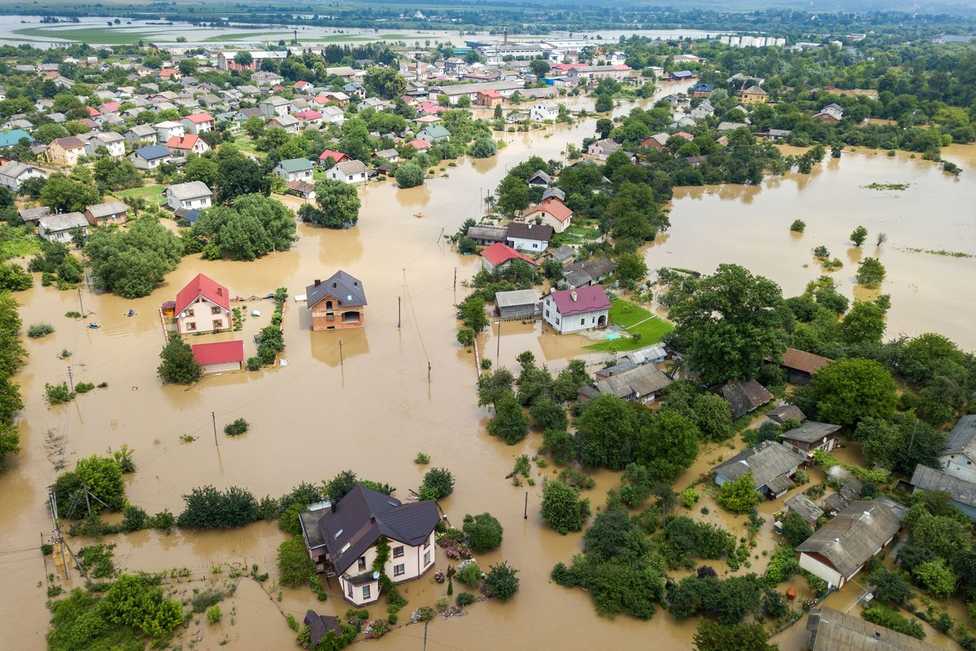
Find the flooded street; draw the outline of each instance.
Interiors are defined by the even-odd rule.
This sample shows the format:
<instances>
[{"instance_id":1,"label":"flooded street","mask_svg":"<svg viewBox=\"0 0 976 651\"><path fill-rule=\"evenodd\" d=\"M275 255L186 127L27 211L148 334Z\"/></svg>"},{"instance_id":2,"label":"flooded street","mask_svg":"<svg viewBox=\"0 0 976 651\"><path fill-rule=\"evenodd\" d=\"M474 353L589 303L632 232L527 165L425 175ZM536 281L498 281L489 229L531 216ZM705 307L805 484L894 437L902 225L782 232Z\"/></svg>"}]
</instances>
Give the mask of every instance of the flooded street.
<instances>
[{"instance_id":1,"label":"flooded street","mask_svg":"<svg viewBox=\"0 0 976 651\"><path fill-rule=\"evenodd\" d=\"M937 330L968 350L976 349L976 304L968 300L976 274L976 199L976 149L971 145L947 147L943 156L966 169L960 177L951 177L935 164L903 153L893 157L873 150L845 151L840 159L827 158L808 175L793 174L767 179L761 187L729 186L676 189L670 217L671 229L645 252L649 268L673 266L711 273L719 263L738 263L779 283L787 297L801 293L807 283L823 273L811 252L821 243L845 266L830 275L848 297L871 297L881 292L892 295L886 336L890 338ZM858 261L867 256L879 256L888 273L879 291L855 287ZM848 239L852 229L861 224L870 232L862 249L853 248ZM909 185L905 190L875 190L864 187L873 183ZM789 226L797 218L807 223L804 234L790 233ZM940 251L965 254L971 257L956 257L921 251ZM879 232L888 236L881 248L874 246Z\"/></svg>"},{"instance_id":2,"label":"flooded street","mask_svg":"<svg viewBox=\"0 0 976 651\"><path fill-rule=\"evenodd\" d=\"M484 432L487 412L477 407L475 357L455 344L454 302L467 294L462 282L477 273L478 257L457 255L442 238L480 211L480 197L495 187L510 167L534 154L550 160L594 132L594 118L573 125L502 136L508 144L493 159L460 161L421 187L403 191L386 181L363 188L359 226L342 232L301 226L294 249L248 263L186 259L150 297L132 300L81 290L87 320L66 319L65 311L80 310L79 293L39 287L18 294L24 325L51 322L57 332L39 340L24 338L31 359L18 377L26 405L21 423L21 451L0 475L0 564L7 574L0 596L0 622L17 649L43 649L49 614L45 606L45 567L36 547L51 525L44 500L60 464L127 445L135 451L136 474L127 476L127 497L146 511L182 511L182 495L203 484L246 487L257 496L282 494L301 481L324 481L343 469L396 486L401 499L418 486L425 469L412 463L419 450L431 454L431 466L450 468L457 480L455 492L441 504L455 525L468 513L492 512L505 528L501 550L478 558L483 566L504 559L520 570L521 590L511 604L478 603L464 617L433 621L428 631L430 649L631 648L687 649L697 622L676 622L661 609L650 622L598 618L586 593L552 585L547 578L554 563L569 560L580 548L580 535L561 536L541 525L541 479L557 470L533 468L535 487L514 487L506 477L519 453L534 454L542 439L535 432L515 447L502 444ZM976 344L970 286L976 260L902 251L903 247L962 250L976 249L974 155L971 148L953 148L946 154L966 169L958 181L944 175L928 162L857 153L826 163L811 176L774 179L759 188L723 188L676 192L669 233L647 252L650 267L672 265L710 271L720 262L740 262L780 283L790 295L819 274L808 251L823 241L846 265L835 277L849 292L855 268L844 240L857 223L890 236L880 253L890 275L882 290L893 295L889 334L940 330L970 349ZM209 377L193 387L161 386L155 374L164 337L157 310L197 273L204 272L241 297L261 296L285 286L291 297L340 268L362 279L368 302L366 327L359 331L311 333L304 305L287 300L284 316L287 367ZM117 566L134 570L188 568L195 578L211 574L214 564L234 562L273 571L277 546L285 537L274 524L261 523L240 531L161 534L155 531L114 537ZM289 648L293 637L281 613L302 617L307 608L342 614L349 605L334 593L322 604L307 590L284 591L279 602L273 576L264 589L246 578L224 609L236 608L236 620L205 631L197 648ZM588 340L540 333L539 326L505 323L499 348L493 330L482 338L483 355L509 366L526 349L558 371ZM66 382L69 362L73 380L109 384L52 409L43 400L44 383ZM409 602L404 615L444 594L429 575L401 588ZM387 649L421 648L422 627L401 627L368 648ZM679 484L688 485L730 449L705 451ZM619 479L604 471L588 495L596 508ZM871 181L913 183L906 192L894 193L860 189ZM224 437L222 427L239 416L251 423L247 435ZM807 231L797 242L788 233L789 222L798 217L807 222ZM244 302L269 317L271 301ZM191 623L179 642L191 640L201 627ZM523 519L524 491L529 490L528 519ZM716 227L720 220L734 220L734 228ZM259 324L248 321L246 336Z\"/></svg>"}]
</instances>

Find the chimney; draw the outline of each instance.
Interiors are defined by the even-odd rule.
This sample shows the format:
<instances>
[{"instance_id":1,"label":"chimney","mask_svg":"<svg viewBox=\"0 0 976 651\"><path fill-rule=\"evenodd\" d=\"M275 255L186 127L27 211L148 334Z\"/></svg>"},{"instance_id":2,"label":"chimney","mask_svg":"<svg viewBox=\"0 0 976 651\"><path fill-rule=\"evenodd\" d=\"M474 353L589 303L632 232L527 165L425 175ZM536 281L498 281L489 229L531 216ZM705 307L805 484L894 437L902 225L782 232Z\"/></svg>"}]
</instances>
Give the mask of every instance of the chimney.
<instances>
[{"instance_id":1,"label":"chimney","mask_svg":"<svg viewBox=\"0 0 976 651\"><path fill-rule=\"evenodd\" d=\"M314 286L317 287L321 284L321 280L319 279L315 279L314 282Z\"/></svg>"}]
</instances>

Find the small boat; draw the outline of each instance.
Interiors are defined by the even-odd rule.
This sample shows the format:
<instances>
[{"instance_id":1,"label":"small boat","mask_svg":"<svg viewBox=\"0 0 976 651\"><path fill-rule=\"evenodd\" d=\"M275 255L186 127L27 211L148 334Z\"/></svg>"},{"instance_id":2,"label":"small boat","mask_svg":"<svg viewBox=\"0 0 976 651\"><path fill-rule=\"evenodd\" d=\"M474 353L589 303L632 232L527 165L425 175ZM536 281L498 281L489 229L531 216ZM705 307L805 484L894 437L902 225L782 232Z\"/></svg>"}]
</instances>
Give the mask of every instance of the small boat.
<instances>
[{"instance_id":1,"label":"small boat","mask_svg":"<svg viewBox=\"0 0 976 651\"><path fill-rule=\"evenodd\" d=\"M100 324L93 322L87 324L88 329L96 329L100 328Z\"/></svg>"}]
</instances>

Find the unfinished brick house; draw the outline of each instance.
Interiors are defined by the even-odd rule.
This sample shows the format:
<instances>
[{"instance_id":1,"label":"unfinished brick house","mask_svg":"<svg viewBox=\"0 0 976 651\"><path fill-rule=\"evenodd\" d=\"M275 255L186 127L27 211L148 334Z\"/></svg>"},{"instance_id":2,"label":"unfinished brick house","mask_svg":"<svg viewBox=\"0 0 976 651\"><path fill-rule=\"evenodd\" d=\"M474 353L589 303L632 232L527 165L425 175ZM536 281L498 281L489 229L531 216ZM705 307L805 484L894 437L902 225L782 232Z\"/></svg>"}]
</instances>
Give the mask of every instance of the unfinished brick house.
<instances>
[{"instance_id":1,"label":"unfinished brick house","mask_svg":"<svg viewBox=\"0 0 976 651\"><path fill-rule=\"evenodd\" d=\"M306 304L311 314L312 331L319 331L356 328L364 326L366 299L363 286L359 280L347 273L340 270L324 281L316 280L306 290Z\"/></svg>"}]
</instances>

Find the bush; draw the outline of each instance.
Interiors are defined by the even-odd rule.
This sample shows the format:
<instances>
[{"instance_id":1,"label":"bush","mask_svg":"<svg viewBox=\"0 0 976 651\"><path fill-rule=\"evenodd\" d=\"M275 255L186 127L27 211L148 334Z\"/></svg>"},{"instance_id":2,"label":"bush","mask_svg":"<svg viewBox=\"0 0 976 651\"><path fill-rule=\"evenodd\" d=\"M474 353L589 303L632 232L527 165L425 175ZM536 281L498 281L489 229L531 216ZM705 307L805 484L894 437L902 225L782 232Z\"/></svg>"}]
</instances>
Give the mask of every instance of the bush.
<instances>
[{"instance_id":1,"label":"bush","mask_svg":"<svg viewBox=\"0 0 976 651\"><path fill-rule=\"evenodd\" d=\"M95 384L86 382L79 382L75 387L76 393L80 394L84 394L89 392L95 389Z\"/></svg>"},{"instance_id":2,"label":"bush","mask_svg":"<svg viewBox=\"0 0 976 651\"><path fill-rule=\"evenodd\" d=\"M575 460L577 452L575 439L571 434L563 430L546 430L543 434L543 450L550 455L555 463L562 465L567 464Z\"/></svg>"},{"instance_id":3,"label":"bush","mask_svg":"<svg viewBox=\"0 0 976 651\"><path fill-rule=\"evenodd\" d=\"M803 233L805 229L806 223L799 219L795 219L792 223L790 227L790 231L799 233Z\"/></svg>"},{"instance_id":4,"label":"bush","mask_svg":"<svg viewBox=\"0 0 976 651\"><path fill-rule=\"evenodd\" d=\"M55 385L45 384L45 396L49 405L56 405L65 403L74 399L76 393L69 389L67 383L63 382Z\"/></svg>"},{"instance_id":5,"label":"bush","mask_svg":"<svg viewBox=\"0 0 976 651\"><path fill-rule=\"evenodd\" d=\"M910 636L920 639L925 638L925 633L920 624L914 621L909 620L890 608L880 604L875 604L863 611L862 616L865 620Z\"/></svg>"},{"instance_id":6,"label":"bush","mask_svg":"<svg viewBox=\"0 0 976 651\"><path fill-rule=\"evenodd\" d=\"M455 576L459 582L468 587L475 588L481 583L481 570L475 561L471 561L464 564L457 572Z\"/></svg>"},{"instance_id":7,"label":"bush","mask_svg":"<svg viewBox=\"0 0 976 651\"><path fill-rule=\"evenodd\" d=\"M694 488L689 486L679 494L679 499L682 505L687 509L691 509L699 500L699 495Z\"/></svg>"},{"instance_id":8,"label":"bush","mask_svg":"<svg viewBox=\"0 0 976 651\"><path fill-rule=\"evenodd\" d=\"M706 559L720 559L729 555L735 550L736 544L735 538L731 534L716 526L707 523L697 522L685 516L680 516L668 520L664 527L664 539L667 556L679 563L686 562L690 557Z\"/></svg>"},{"instance_id":9,"label":"bush","mask_svg":"<svg viewBox=\"0 0 976 651\"><path fill-rule=\"evenodd\" d=\"M435 468L428 471L424 477L418 492L418 496L420 500L427 500L436 501L444 498L450 495L453 491L455 481L451 472L442 468Z\"/></svg>"},{"instance_id":10,"label":"bush","mask_svg":"<svg viewBox=\"0 0 976 651\"><path fill-rule=\"evenodd\" d=\"M127 505L123 510L124 515L122 525L123 531L130 532L141 530L145 528L148 520L148 516L144 510L134 505Z\"/></svg>"},{"instance_id":11,"label":"bush","mask_svg":"<svg viewBox=\"0 0 976 651\"><path fill-rule=\"evenodd\" d=\"M179 527L195 529L233 528L247 525L258 520L257 501L249 491L238 487L231 487L222 492L212 486L192 489L191 495L184 495L185 508L178 518Z\"/></svg>"},{"instance_id":12,"label":"bush","mask_svg":"<svg viewBox=\"0 0 976 651\"><path fill-rule=\"evenodd\" d=\"M208 622L212 625L216 624L220 622L222 618L222 613L219 605L215 605L206 610L206 614Z\"/></svg>"},{"instance_id":13,"label":"bush","mask_svg":"<svg viewBox=\"0 0 976 651\"><path fill-rule=\"evenodd\" d=\"M519 586L518 571L511 567L506 561L502 563L491 566L484 580L484 584L482 589L486 596L497 599L504 602L509 600L517 593Z\"/></svg>"},{"instance_id":14,"label":"bush","mask_svg":"<svg viewBox=\"0 0 976 651\"><path fill-rule=\"evenodd\" d=\"M462 592L457 595L456 600L457 605L462 608L474 603L476 599L474 595L468 592Z\"/></svg>"},{"instance_id":15,"label":"bush","mask_svg":"<svg viewBox=\"0 0 976 651\"><path fill-rule=\"evenodd\" d=\"M165 383L186 384L191 384L199 380L202 375L202 369L193 357L191 347L177 335L173 334L160 354L161 362L157 370L159 376Z\"/></svg>"},{"instance_id":16,"label":"bush","mask_svg":"<svg viewBox=\"0 0 976 651\"><path fill-rule=\"evenodd\" d=\"M503 528L497 519L488 513L483 513L475 516L465 515L462 528L465 534L468 547L476 553L484 553L498 548L502 544Z\"/></svg>"},{"instance_id":17,"label":"bush","mask_svg":"<svg viewBox=\"0 0 976 651\"><path fill-rule=\"evenodd\" d=\"M547 481L543 489L542 516L545 522L553 529L563 534L573 531L580 531L590 514L589 500L579 498L578 491L558 480Z\"/></svg>"},{"instance_id":18,"label":"bush","mask_svg":"<svg viewBox=\"0 0 976 651\"><path fill-rule=\"evenodd\" d=\"M414 463L420 465L426 465L430 463L430 456L423 452L418 452L414 460Z\"/></svg>"},{"instance_id":19,"label":"bush","mask_svg":"<svg viewBox=\"0 0 976 651\"><path fill-rule=\"evenodd\" d=\"M315 576L314 566L301 536L293 536L279 545L277 556L280 583L287 587L298 587L307 583L311 577Z\"/></svg>"},{"instance_id":20,"label":"bush","mask_svg":"<svg viewBox=\"0 0 976 651\"><path fill-rule=\"evenodd\" d=\"M248 371L255 371L259 370L262 366L262 362L260 358L256 356L252 356L247 359L246 363L246 367Z\"/></svg>"},{"instance_id":21,"label":"bush","mask_svg":"<svg viewBox=\"0 0 976 651\"><path fill-rule=\"evenodd\" d=\"M52 325L45 323L35 324L30 326L27 333L30 338L39 338L45 336L54 332L55 330Z\"/></svg>"},{"instance_id":22,"label":"bush","mask_svg":"<svg viewBox=\"0 0 976 651\"><path fill-rule=\"evenodd\" d=\"M400 188L410 188L418 186L422 184L424 180L424 171L420 166L412 162L407 162L398 166L395 175L396 182Z\"/></svg>"},{"instance_id":23,"label":"bush","mask_svg":"<svg viewBox=\"0 0 976 651\"><path fill-rule=\"evenodd\" d=\"M890 571L883 567L878 567L870 576L870 582L873 586L873 591L876 599L892 606L898 607L907 603L911 599L912 590L908 581L898 571Z\"/></svg>"},{"instance_id":24,"label":"bush","mask_svg":"<svg viewBox=\"0 0 976 651\"><path fill-rule=\"evenodd\" d=\"M232 436L238 436L247 432L249 428L248 422L242 418L238 418L224 427L225 434Z\"/></svg>"},{"instance_id":25,"label":"bush","mask_svg":"<svg viewBox=\"0 0 976 651\"><path fill-rule=\"evenodd\" d=\"M70 519L79 519L88 513L88 503L90 503L92 512L97 513L105 509L119 511L125 503L124 484L121 468L113 458L93 456L79 460L74 471L64 473L58 477L55 483L55 492L61 516ZM93 498L86 500L85 492L86 488Z\"/></svg>"},{"instance_id":26,"label":"bush","mask_svg":"<svg viewBox=\"0 0 976 651\"><path fill-rule=\"evenodd\" d=\"M813 534L813 529L801 516L791 510L783 519L781 523L782 527L782 533L791 546L798 546Z\"/></svg>"},{"instance_id":27,"label":"bush","mask_svg":"<svg viewBox=\"0 0 976 651\"><path fill-rule=\"evenodd\" d=\"M725 509L734 513L748 513L759 504L760 498L759 494L755 487L751 472L747 472L735 480L727 482L720 487L717 502Z\"/></svg>"}]
</instances>

